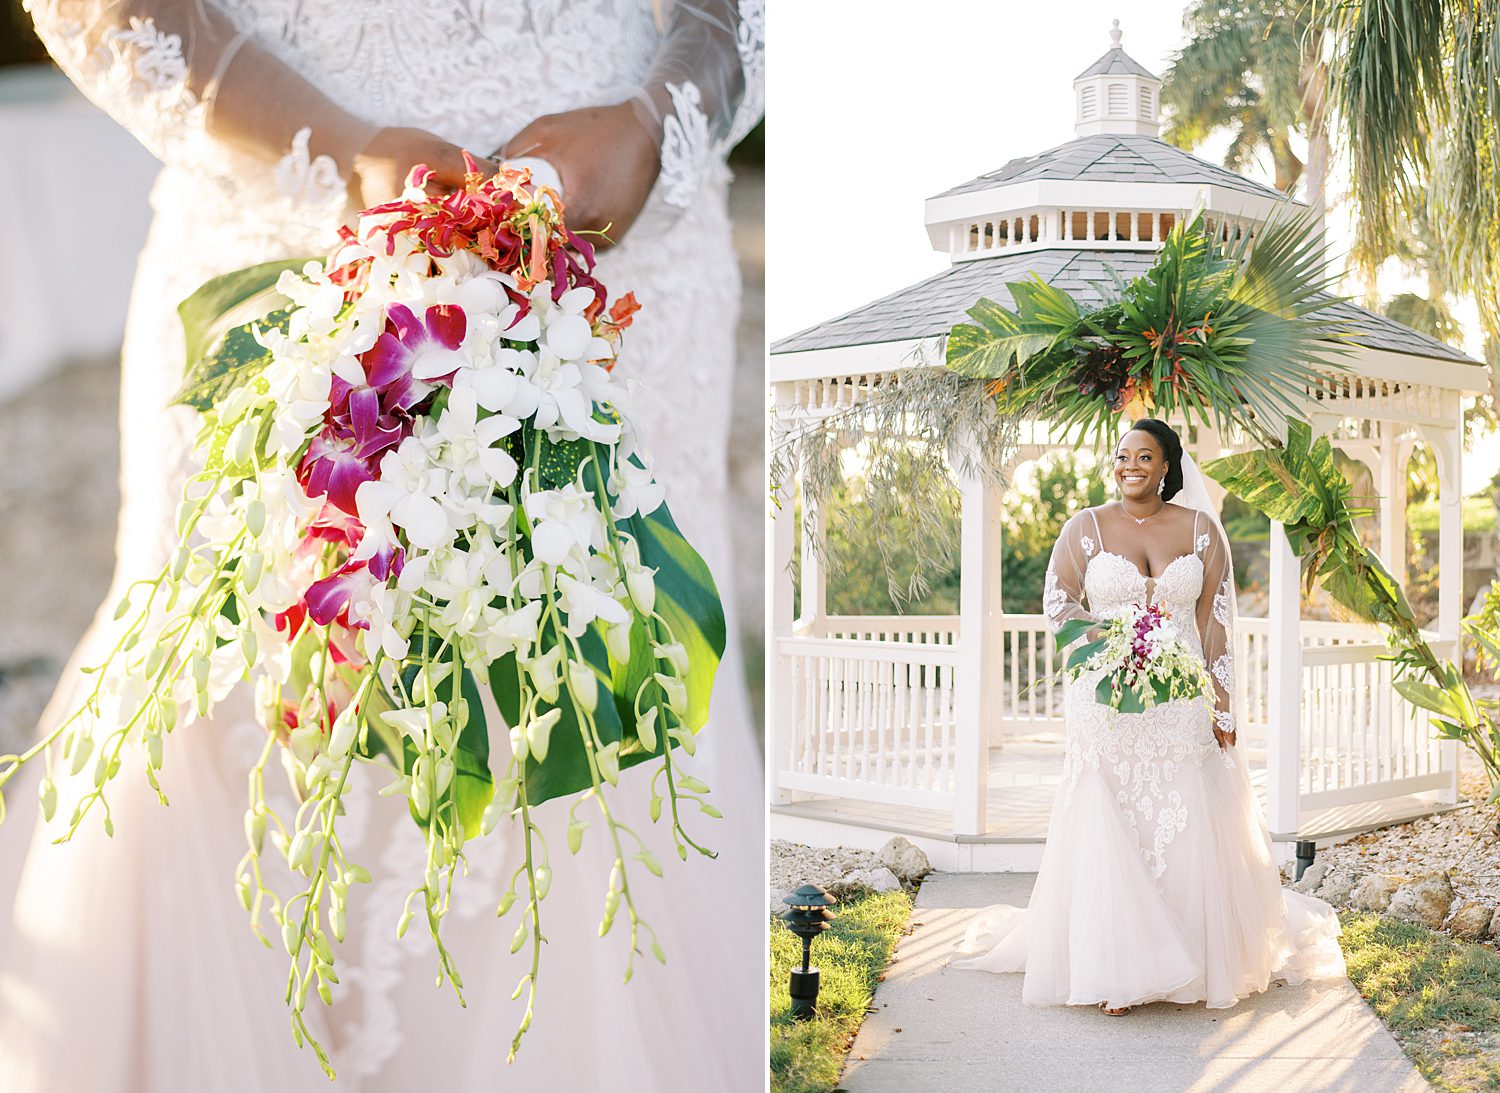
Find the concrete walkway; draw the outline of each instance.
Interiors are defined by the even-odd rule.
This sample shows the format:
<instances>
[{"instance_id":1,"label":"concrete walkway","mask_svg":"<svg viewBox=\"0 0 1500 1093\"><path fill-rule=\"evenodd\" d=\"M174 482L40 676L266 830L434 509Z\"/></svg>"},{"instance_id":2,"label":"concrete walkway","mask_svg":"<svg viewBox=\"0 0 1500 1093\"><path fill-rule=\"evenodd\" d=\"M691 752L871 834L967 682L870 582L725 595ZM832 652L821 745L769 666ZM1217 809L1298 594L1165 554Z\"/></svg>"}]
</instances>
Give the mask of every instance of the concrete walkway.
<instances>
[{"instance_id":1,"label":"concrete walkway","mask_svg":"<svg viewBox=\"0 0 1500 1093\"><path fill-rule=\"evenodd\" d=\"M1425 1093L1430 1088L1349 981L1273 987L1229 1010L1208 1010L1201 1006L1159 1002L1118 1018L1084 1007L1025 1007L1021 1001L1022 977L947 968L975 910L996 903L1026 904L1036 874L935 874L927 878L916 901L912 933L903 939L853 1046L841 1085L849 1093L983 1093L990 1091L1148 1093L1359 1091L1363 1093Z\"/></svg>"}]
</instances>

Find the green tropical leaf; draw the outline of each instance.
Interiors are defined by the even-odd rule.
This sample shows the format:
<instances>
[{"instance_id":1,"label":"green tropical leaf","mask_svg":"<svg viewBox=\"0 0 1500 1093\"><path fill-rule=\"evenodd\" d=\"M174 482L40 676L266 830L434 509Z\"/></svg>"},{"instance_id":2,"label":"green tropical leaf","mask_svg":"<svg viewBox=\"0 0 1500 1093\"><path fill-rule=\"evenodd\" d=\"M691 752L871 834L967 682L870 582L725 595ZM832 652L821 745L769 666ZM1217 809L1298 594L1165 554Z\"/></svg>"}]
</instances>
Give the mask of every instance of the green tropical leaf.
<instances>
[{"instance_id":1,"label":"green tropical leaf","mask_svg":"<svg viewBox=\"0 0 1500 1093\"><path fill-rule=\"evenodd\" d=\"M1098 651L1106 645L1106 641L1102 639L1096 639L1074 649L1067 657L1066 664L1067 668L1075 668L1083 665Z\"/></svg>"},{"instance_id":2,"label":"green tropical leaf","mask_svg":"<svg viewBox=\"0 0 1500 1093\"><path fill-rule=\"evenodd\" d=\"M1091 620L1079 618L1074 618L1066 621L1059 625L1055 638L1057 649L1060 652L1064 650L1076 640L1097 624Z\"/></svg>"},{"instance_id":3,"label":"green tropical leaf","mask_svg":"<svg viewBox=\"0 0 1500 1093\"><path fill-rule=\"evenodd\" d=\"M1461 718L1459 707L1449 693L1433 684L1416 680L1397 680L1394 684L1395 690L1410 703L1439 715L1457 720Z\"/></svg>"},{"instance_id":4,"label":"green tropical leaf","mask_svg":"<svg viewBox=\"0 0 1500 1093\"><path fill-rule=\"evenodd\" d=\"M285 331L289 315L286 298L274 290L282 271L301 269L311 259L297 258L260 264L217 277L205 283L177 307L184 328L185 350L184 381L173 402L205 411L246 379L258 373L269 360L269 353L254 339L255 328L273 327Z\"/></svg>"}]
</instances>

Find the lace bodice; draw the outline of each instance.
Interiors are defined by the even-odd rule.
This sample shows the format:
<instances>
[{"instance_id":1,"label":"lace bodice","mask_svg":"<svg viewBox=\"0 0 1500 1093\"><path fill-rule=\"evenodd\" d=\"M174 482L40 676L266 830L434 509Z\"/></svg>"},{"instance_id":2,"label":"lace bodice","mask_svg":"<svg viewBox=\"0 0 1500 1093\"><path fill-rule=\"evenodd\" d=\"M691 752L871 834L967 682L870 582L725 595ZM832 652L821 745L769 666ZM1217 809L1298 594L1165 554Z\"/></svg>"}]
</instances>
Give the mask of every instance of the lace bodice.
<instances>
[{"instance_id":1,"label":"lace bodice","mask_svg":"<svg viewBox=\"0 0 1500 1093\"><path fill-rule=\"evenodd\" d=\"M1090 607L1101 618L1117 618L1130 606L1141 603L1157 604L1169 613L1172 621L1191 620L1202 590L1204 575L1203 560L1196 554L1182 555L1173 560L1159 577L1151 578L1141 573L1135 564L1123 556L1107 551L1097 551L1087 562L1084 585ZM1186 625L1178 628L1180 638L1202 653L1196 626Z\"/></svg>"},{"instance_id":2,"label":"lace bodice","mask_svg":"<svg viewBox=\"0 0 1500 1093\"><path fill-rule=\"evenodd\" d=\"M1066 620L1077 618L1100 620L1118 617L1130 604L1152 602L1167 610L1180 638L1202 656L1217 687L1212 706L1214 722L1225 731L1234 731L1232 614L1233 571L1227 544L1213 522L1195 509L1191 520L1181 517L1182 532L1162 523L1138 534L1157 536L1157 546L1168 545L1180 551L1154 579L1142 572L1138 564L1119 552L1105 549L1099 514L1091 509L1075 515L1065 526L1054 547L1045 578L1043 608L1049 627L1055 631ZM1128 519L1116 527L1130 527Z\"/></svg>"}]
</instances>

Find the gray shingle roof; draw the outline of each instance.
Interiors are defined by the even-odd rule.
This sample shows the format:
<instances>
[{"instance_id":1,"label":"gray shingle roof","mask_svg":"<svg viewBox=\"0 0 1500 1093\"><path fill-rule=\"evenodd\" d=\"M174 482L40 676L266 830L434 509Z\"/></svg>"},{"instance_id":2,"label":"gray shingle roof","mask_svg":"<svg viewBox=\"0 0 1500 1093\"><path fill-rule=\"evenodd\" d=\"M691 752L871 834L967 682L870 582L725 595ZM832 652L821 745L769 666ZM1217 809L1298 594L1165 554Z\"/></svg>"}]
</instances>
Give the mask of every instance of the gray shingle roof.
<instances>
[{"instance_id":1,"label":"gray shingle roof","mask_svg":"<svg viewBox=\"0 0 1500 1093\"><path fill-rule=\"evenodd\" d=\"M1075 78L1075 80L1098 75L1129 75L1142 76L1153 79L1158 79L1155 75L1124 52L1120 46L1113 47Z\"/></svg>"},{"instance_id":2,"label":"gray shingle roof","mask_svg":"<svg viewBox=\"0 0 1500 1093\"><path fill-rule=\"evenodd\" d=\"M1035 273L1047 283L1069 292L1084 308L1097 305L1102 298L1097 285L1112 285L1109 266L1127 281L1144 274L1157 258L1154 252L1047 249L955 264L918 284L773 343L773 354L909 340L946 333L982 295L1008 305L1012 302L1005 286ZM1477 363L1458 350L1428 336L1344 301L1328 309L1328 314L1345 325L1355 342L1368 347L1463 363Z\"/></svg>"},{"instance_id":3,"label":"gray shingle roof","mask_svg":"<svg viewBox=\"0 0 1500 1093\"><path fill-rule=\"evenodd\" d=\"M1121 134L1098 134L1078 138L1033 156L1014 159L995 171L979 176L936 196L941 197L975 191L1009 183L1041 179L1124 182L1212 184L1276 200L1285 200L1283 193L1197 157L1153 137Z\"/></svg>"}]
</instances>

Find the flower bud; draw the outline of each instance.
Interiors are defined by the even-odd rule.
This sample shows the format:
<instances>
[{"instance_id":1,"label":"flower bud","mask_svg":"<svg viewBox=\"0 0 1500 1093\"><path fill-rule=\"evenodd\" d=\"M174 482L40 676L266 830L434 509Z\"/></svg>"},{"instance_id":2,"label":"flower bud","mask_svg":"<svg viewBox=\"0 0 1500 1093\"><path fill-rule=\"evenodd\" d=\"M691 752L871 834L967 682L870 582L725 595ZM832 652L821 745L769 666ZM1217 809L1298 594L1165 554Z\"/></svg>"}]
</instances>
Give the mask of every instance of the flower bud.
<instances>
[{"instance_id":1,"label":"flower bud","mask_svg":"<svg viewBox=\"0 0 1500 1093\"><path fill-rule=\"evenodd\" d=\"M675 726L668 731L669 737L679 745L688 756L693 756L696 752L696 735L685 726Z\"/></svg>"},{"instance_id":2,"label":"flower bud","mask_svg":"<svg viewBox=\"0 0 1500 1093\"><path fill-rule=\"evenodd\" d=\"M128 612L130 608L130 597L128 593L118 602L112 618L117 621L123 618Z\"/></svg>"},{"instance_id":3,"label":"flower bud","mask_svg":"<svg viewBox=\"0 0 1500 1093\"><path fill-rule=\"evenodd\" d=\"M50 778L45 778L40 782L39 789L40 806L44 820L50 822L55 814L58 796L56 785Z\"/></svg>"},{"instance_id":4,"label":"flower bud","mask_svg":"<svg viewBox=\"0 0 1500 1093\"><path fill-rule=\"evenodd\" d=\"M545 761L549 746L551 731L563 715L561 708L555 707L533 719L527 726L526 731L527 749L536 762L541 763Z\"/></svg>"},{"instance_id":5,"label":"flower bud","mask_svg":"<svg viewBox=\"0 0 1500 1093\"><path fill-rule=\"evenodd\" d=\"M671 711L681 717L685 716L688 705L688 697L685 683L680 679L660 673L654 673L654 678L665 694L668 707Z\"/></svg>"},{"instance_id":6,"label":"flower bud","mask_svg":"<svg viewBox=\"0 0 1500 1093\"><path fill-rule=\"evenodd\" d=\"M253 891L251 885L251 875L247 872L243 872L236 880L236 891L245 910L250 912L253 902Z\"/></svg>"},{"instance_id":7,"label":"flower bud","mask_svg":"<svg viewBox=\"0 0 1500 1093\"><path fill-rule=\"evenodd\" d=\"M80 774L87 762L93 747L93 740L91 736L75 736L72 741L72 752L70 772L73 776Z\"/></svg>"},{"instance_id":8,"label":"flower bud","mask_svg":"<svg viewBox=\"0 0 1500 1093\"><path fill-rule=\"evenodd\" d=\"M497 917L503 917L513 906L516 899L516 892L512 889L504 893L500 901L497 911Z\"/></svg>"},{"instance_id":9,"label":"flower bud","mask_svg":"<svg viewBox=\"0 0 1500 1093\"><path fill-rule=\"evenodd\" d=\"M155 732L147 732L144 737L146 748L148 766L154 770L158 770L162 767L163 755L163 743L162 736Z\"/></svg>"},{"instance_id":10,"label":"flower bud","mask_svg":"<svg viewBox=\"0 0 1500 1093\"><path fill-rule=\"evenodd\" d=\"M258 855L262 853L266 829L266 814L258 809L247 810L244 819L245 832L248 845L253 852Z\"/></svg>"},{"instance_id":11,"label":"flower bud","mask_svg":"<svg viewBox=\"0 0 1500 1093\"><path fill-rule=\"evenodd\" d=\"M179 546L174 553L171 564L170 573L172 581L180 581L185 573L189 559L189 550L184 546Z\"/></svg>"},{"instance_id":12,"label":"flower bud","mask_svg":"<svg viewBox=\"0 0 1500 1093\"><path fill-rule=\"evenodd\" d=\"M592 714L598 706L598 676L587 662L575 661L568 665L570 686L577 704L588 713Z\"/></svg>"},{"instance_id":13,"label":"flower bud","mask_svg":"<svg viewBox=\"0 0 1500 1093\"><path fill-rule=\"evenodd\" d=\"M327 747L327 755L334 760L341 760L346 756L354 742L361 718L352 701L338 715L334 722Z\"/></svg>"},{"instance_id":14,"label":"flower bud","mask_svg":"<svg viewBox=\"0 0 1500 1093\"><path fill-rule=\"evenodd\" d=\"M659 711L657 707L651 706L636 718L636 733L644 748L649 752L656 752L658 739L656 728L656 722Z\"/></svg>"},{"instance_id":15,"label":"flower bud","mask_svg":"<svg viewBox=\"0 0 1500 1093\"><path fill-rule=\"evenodd\" d=\"M678 783L681 788L689 792L696 793L709 793L709 786L701 780L691 775L683 773L679 775Z\"/></svg>"},{"instance_id":16,"label":"flower bud","mask_svg":"<svg viewBox=\"0 0 1500 1093\"><path fill-rule=\"evenodd\" d=\"M659 878L663 876L663 868L658 858L649 851L643 850L636 856L653 875Z\"/></svg>"},{"instance_id":17,"label":"flower bud","mask_svg":"<svg viewBox=\"0 0 1500 1093\"><path fill-rule=\"evenodd\" d=\"M518 725L510 727L509 734L512 752L517 761L524 762L529 756L525 726Z\"/></svg>"},{"instance_id":18,"label":"flower bud","mask_svg":"<svg viewBox=\"0 0 1500 1093\"><path fill-rule=\"evenodd\" d=\"M232 431L226 449L226 454L230 463L236 465L243 465L249 463L253 456L256 437L256 422L252 419L246 419L239 422Z\"/></svg>"},{"instance_id":19,"label":"flower bud","mask_svg":"<svg viewBox=\"0 0 1500 1093\"><path fill-rule=\"evenodd\" d=\"M259 586L264 569L264 556L258 551L250 551L243 556L240 571L242 587L248 592L252 592Z\"/></svg>"},{"instance_id":20,"label":"flower bud","mask_svg":"<svg viewBox=\"0 0 1500 1093\"><path fill-rule=\"evenodd\" d=\"M616 663L629 664L631 649L631 624L627 622L608 627L605 632L606 645L610 656Z\"/></svg>"},{"instance_id":21,"label":"flower bud","mask_svg":"<svg viewBox=\"0 0 1500 1093\"><path fill-rule=\"evenodd\" d=\"M246 507L245 520L246 528L252 538L258 538L264 530L266 518L266 508L261 498L253 498Z\"/></svg>"},{"instance_id":22,"label":"flower bud","mask_svg":"<svg viewBox=\"0 0 1500 1093\"><path fill-rule=\"evenodd\" d=\"M675 675L679 677L685 677L689 669L689 659L685 647L678 642L654 645L653 650L656 657L666 660L672 667Z\"/></svg>"},{"instance_id":23,"label":"flower bud","mask_svg":"<svg viewBox=\"0 0 1500 1093\"><path fill-rule=\"evenodd\" d=\"M577 854L581 846L582 837L588 825L584 820L572 819L567 827L567 843L570 853Z\"/></svg>"},{"instance_id":24,"label":"flower bud","mask_svg":"<svg viewBox=\"0 0 1500 1093\"><path fill-rule=\"evenodd\" d=\"M645 617L653 615L655 598L654 571L643 567L638 567L627 570L626 583L631 599L640 614Z\"/></svg>"},{"instance_id":25,"label":"flower bud","mask_svg":"<svg viewBox=\"0 0 1500 1093\"><path fill-rule=\"evenodd\" d=\"M602 777L611 785L617 785L619 776L619 741L612 741L596 751L596 760Z\"/></svg>"},{"instance_id":26,"label":"flower bud","mask_svg":"<svg viewBox=\"0 0 1500 1093\"><path fill-rule=\"evenodd\" d=\"M304 872L312 867L313 861L313 833L309 830L303 830L296 833L292 840L288 853L288 861L289 867L298 872Z\"/></svg>"},{"instance_id":27,"label":"flower bud","mask_svg":"<svg viewBox=\"0 0 1500 1093\"><path fill-rule=\"evenodd\" d=\"M538 899L545 898L549 890L552 877L552 872L548 866L541 866L536 871L536 886Z\"/></svg>"},{"instance_id":28,"label":"flower bud","mask_svg":"<svg viewBox=\"0 0 1500 1093\"><path fill-rule=\"evenodd\" d=\"M513 936L510 948L510 952L513 954L519 951L524 945L528 937L528 930L525 921L523 920Z\"/></svg>"},{"instance_id":29,"label":"flower bud","mask_svg":"<svg viewBox=\"0 0 1500 1093\"><path fill-rule=\"evenodd\" d=\"M408 909L403 913L398 922L396 936L398 940L403 937L414 917L414 912Z\"/></svg>"},{"instance_id":30,"label":"flower bud","mask_svg":"<svg viewBox=\"0 0 1500 1093\"><path fill-rule=\"evenodd\" d=\"M185 533L197 510L199 505L197 501L185 499L178 504L176 511L175 526L177 535L180 539Z\"/></svg>"},{"instance_id":31,"label":"flower bud","mask_svg":"<svg viewBox=\"0 0 1500 1093\"><path fill-rule=\"evenodd\" d=\"M455 762L450 758L444 756L439 758L436 763L436 790L439 796L445 793L451 783L455 773Z\"/></svg>"}]
</instances>

